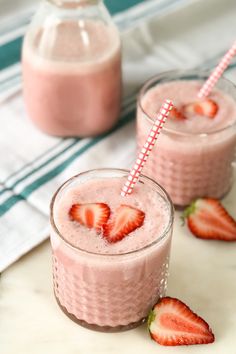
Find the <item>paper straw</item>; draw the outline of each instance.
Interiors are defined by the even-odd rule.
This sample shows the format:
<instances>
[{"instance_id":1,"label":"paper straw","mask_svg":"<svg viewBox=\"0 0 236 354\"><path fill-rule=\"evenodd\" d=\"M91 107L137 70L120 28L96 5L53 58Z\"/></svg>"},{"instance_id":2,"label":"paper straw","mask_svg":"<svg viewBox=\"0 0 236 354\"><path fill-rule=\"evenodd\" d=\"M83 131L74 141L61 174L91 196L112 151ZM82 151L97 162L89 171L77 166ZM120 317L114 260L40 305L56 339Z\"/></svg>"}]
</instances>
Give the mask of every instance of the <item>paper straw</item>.
<instances>
[{"instance_id":1,"label":"paper straw","mask_svg":"<svg viewBox=\"0 0 236 354\"><path fill-rule=\"evenodd\" d=\"M198 93L198 98L203 98L208 96L219 79L228 66L233 57L236 55L236 43L235 41L232 47L231 47L221 60L217 67L214 70L202 87Z\"/></svg>"},{"instance_id":2,"label":"paper straw","mask_svg":"<svg viewBox=\"0 0 236 354\"><path fill-rule=\"evenodd\" d=\"M165 100L161 107L156 120L151 129L149 133L146 141L141 150L135 163L128 176L127 180L122 189L121 194L123 197L128 195L132 193L134 187L138 180L144 165L145 164L150 153L166 120L174 104L169 100Z\"/></svg>"}]
</instances>

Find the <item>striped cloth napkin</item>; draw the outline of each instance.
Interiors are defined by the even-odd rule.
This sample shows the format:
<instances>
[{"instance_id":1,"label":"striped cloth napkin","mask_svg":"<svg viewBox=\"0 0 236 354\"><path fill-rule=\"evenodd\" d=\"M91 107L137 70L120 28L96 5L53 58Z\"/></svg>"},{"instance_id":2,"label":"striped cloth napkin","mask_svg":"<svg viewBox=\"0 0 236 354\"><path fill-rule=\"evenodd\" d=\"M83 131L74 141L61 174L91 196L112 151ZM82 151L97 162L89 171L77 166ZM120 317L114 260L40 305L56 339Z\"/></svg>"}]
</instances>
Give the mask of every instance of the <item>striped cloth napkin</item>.
<instances>
[{"instance_id":1,"label":"striped cloth napkin","mask_svg":"<svg viewBox=\"0 0 236 354\"><path fill-rule=\"evenodd\" d=\"M0 272L16 260L48 237L48 221L49 205L52 195L62 182L71 176L87 169L103 167L129 168L135 157L135 104L137 90L146 79L158 72L169 69L198 67L208 69L213 67L235 39L235 17L236 5L235 0L225 0L223 6L221 0L191 0L150 0L113 17L122 32L123 49L124 93L121 115L118 125L110 132L93 139L61 139L44 135L32 125L25 112L22 97L20 64L13 61L0 72L0 117L1 121L0 138L0 164L1 168L0 197ZM31 12L22 16L12 29L9 23L7 29L0 26L0 66L4 67L3 62L20 42ZM226 75L236 83L236 65L235 60L230 66Z\"/></svg>"}]
</instances>

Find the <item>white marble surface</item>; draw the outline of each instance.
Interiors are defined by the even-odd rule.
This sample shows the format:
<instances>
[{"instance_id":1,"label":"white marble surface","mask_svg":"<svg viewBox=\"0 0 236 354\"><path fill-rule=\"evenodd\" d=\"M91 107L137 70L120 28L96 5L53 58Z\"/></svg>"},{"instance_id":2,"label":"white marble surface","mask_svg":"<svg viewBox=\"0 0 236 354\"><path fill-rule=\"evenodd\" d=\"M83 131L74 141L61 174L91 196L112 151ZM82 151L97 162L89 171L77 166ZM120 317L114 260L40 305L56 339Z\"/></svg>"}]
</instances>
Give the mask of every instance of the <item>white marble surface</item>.
<instances>
[{"instance_id":1,"label":"white marble surface","mask_svg":"<svg viewBox=\"0 0 236 354\"><path fill-rule=\"evenodd\" d=\"M192 354L236 354L236 243L229 243L199 240L191 235L186 228L182 226L177 212L172 247L168 295L177 297L185 302L210 324L216 337L215 343L207 345L184 347L162 347L150 339L145 325L123 333L110 334L94 332L81 327L74 323L63 314L54 300L52 289L50 244L46 242L13 265L2 274L0 282L0 354L49 354L53 353L62 354L86 354L90 353L99 354L113 353L118 354L168 353L173 354L185 353ZM236 215L236 185L230 194L225 198L224 203L234 216Z\"/></svg>"}]
</instances>

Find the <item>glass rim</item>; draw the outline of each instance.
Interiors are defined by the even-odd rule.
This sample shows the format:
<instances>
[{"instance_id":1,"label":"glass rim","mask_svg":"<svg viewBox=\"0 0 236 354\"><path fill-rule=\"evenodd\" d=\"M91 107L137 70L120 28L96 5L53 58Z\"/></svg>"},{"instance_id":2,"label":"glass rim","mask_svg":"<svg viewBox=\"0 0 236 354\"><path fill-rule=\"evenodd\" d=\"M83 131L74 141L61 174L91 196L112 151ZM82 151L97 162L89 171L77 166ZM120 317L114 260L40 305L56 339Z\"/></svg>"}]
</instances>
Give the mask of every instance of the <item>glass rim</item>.
<instances>
[{"instance_id":1,"label":"glass rim","mask_svg":"<svg viewBox=\"0 0 236 354\"><path fill-rule=\"evenodd\" d=\"M198 74L202 75L202 78L208 78L210 71L200 70L195 69L189 70L183 70L171 70L165 71L159 74L156 74L145 81L139 91L137 103L138 107L142 112L145 116L145 119L149 121L152 125L154 123L154 119L146 112L142 105L142 99L147 91L147 88L153 83L159 79L166 77L172 74L178 75L185 74L185 75L190 74ZM218 129L214 131L203 133L204 132L199 133L189 132L182 132L174 129L168 128L165 125L163 128L163 132L174 135L182 136L190 137L188 136L195 137L205 137L219 133L236 126L236 120L225 127ZM229 82L234 88L236 91L236 85L230 80L226 78L222 75L218 81L224 81L228 84Z\"/></svg>"},{"instance_id":2,"label":"glass rim","mask_svg":"<svg viewBox=\"0 0 236 354\"><path fill-rule=\"evenodd\" d=\"M106 172L113 171L119 173L124 173L128 176L130 171L126 169L112 168L98 168L84 171L73 176L66 180L56 191L53 196L51 200L50 207L50 224L53 230L57 235L66 245L70 247L77 252L78 251L87 254L100 257L119 257L123 256L136 254L141 252L149 248L151 248L166 238L170 231L173 225L174 219L174 207L171 199L169 195L164 188L160 185L154 180L142 174L140 175L140 179L149 181L163 193L166 200L170 207L169 210L170 214L169 221L166 227L160 236L152 242L139 249L121 253L98 253L85 250L74 245L66 239L58 229L54 219L54 207L57 197L62 190L74 180L78 178L87 174L102 171Z\"/></svg>"}]
</instances>

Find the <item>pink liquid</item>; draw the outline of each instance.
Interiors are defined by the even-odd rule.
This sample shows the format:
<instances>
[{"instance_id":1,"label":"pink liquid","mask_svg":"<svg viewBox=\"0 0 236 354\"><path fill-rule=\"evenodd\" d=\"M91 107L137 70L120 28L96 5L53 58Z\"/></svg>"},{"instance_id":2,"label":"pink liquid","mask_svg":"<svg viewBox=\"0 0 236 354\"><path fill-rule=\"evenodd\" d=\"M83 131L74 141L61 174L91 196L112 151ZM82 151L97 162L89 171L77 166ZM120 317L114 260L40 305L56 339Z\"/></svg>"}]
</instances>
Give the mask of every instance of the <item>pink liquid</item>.
<instances>
[{"instance_id":1,"label":"pink liquid","mask_svg":"<svg viewBox=\"0 0 236 354\"><path fill-rule=\"evenodd\" d=\"M219 108L218 112L214 119L195 115L189 116L185 121L176 121L169 119L144 169L144 173L148 176L154 179L164 187L170 195L175 205L184 206L188 204L197 197L202 197L207 196L216 198L220 198L226 194L231 187L232 179L232 163L234 159L236 142L236 134L235 130L236 116L236 105L231 97L216 89L215 88L210 97L218 104ZM160 106L162 101L167 97L173 100L177 107L190 102L196 101L197 93L202 84L197 81L176 81L157 85L146 92L141 101L142 109L138 106L137 119L138 146L142 145L147 133L151 126L151 122L147 119L147 115L154 118Z\"/></svg>"},{"instance_id":2,"label":"pink liquid","mask_svg":"<svg viewBox=\"0 0 236 354\"><path fill-rule=\"evenodd\" d=\"M107 28L103 23L92 21L81 21L77 23L69 22L59 24L56 28L39 30L32 40L30 35L25 38L23 50L23 65L24 97L29 116L41 130L49 134L60 136L90 136L99 134L111 128L117 120L120 108L121 92L121 56L119 36L114 28Z\"/></svg>"},{"instance_id":3,"label":"pink liquid","mask_svg":"<svg viewBox=\"0 0 236 354\"><path fill-rule=\"evenodd\" d=\"M145 185L138 186L132 195L124 199L119 195L125 178L99 178L80 184L74 185L63 193L54 207L54 221L60 233L74 248L69 245L58 236L54 230L51 234L51 240L53 252L54 286L56 297L63 308L77 319L91 325L96 325L96 329L108 327L114 329L129 328L143 320L159 297L164 295L166 289L167 273L171 236L171 231L168 227L170 220L170 207L164 199L150 187ZM122 240L113 244L108 243L102 236L97 234L94 230L90 230L69 219L68 212L72 204L94 202L103 202L108 204L113 213L119 205L126 203L140 209L146 213L144 224ZM160 238L168 229L167 234L161 240Z\"/></svg>"}]
</instances>

